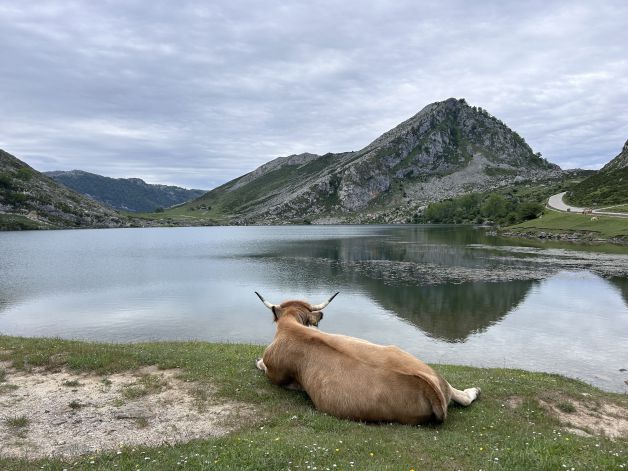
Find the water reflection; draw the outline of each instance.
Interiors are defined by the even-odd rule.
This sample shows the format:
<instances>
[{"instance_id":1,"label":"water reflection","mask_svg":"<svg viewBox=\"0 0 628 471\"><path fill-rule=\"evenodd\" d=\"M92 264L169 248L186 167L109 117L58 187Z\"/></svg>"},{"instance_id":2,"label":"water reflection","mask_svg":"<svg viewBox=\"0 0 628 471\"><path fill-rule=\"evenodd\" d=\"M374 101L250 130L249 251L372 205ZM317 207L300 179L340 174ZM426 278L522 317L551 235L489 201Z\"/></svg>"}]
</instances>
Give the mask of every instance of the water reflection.
<instances>
[{"instance_id":1,"label":"water reflection","mask_svg":"<svg viewBox=\"0 0 628 471\"><path fill-rule=\"evenodd\" d=\"M375 260L385 261L412 262L445 266L457 266L470 267L491 265L492 261L486 258L482 252L470 247L470 244L488 244L496 240L488 237L482 232L469 227L429 227L411 226L402 228L394 227L380 228L369 233L351 237L298 240L281 240L269 243L262 247L262 251L248 253L252 257L262 257L266 259L285 259L289 258L332 261L341 263L370 261Z\"/></svg>"},{"instance_id":2,"label":"water reflection","mask_svg":"<svg viewBox=\"0 0 628 471\"><path fill-rule=\"evenodd\" d=\"M528 281L519 281L504 283L467 283L455 285L447 284L428 286L386 286L364 280L364 284L372 298L386 309L391 311L415 325L428 335L449 342L463 342L472 334L484 332L488 327L498 322L519 305L536 282Z\"/></svg>"},{"instance_id":3,"label":"water reflection","mask_svg":"<svg viewBox=\"0 0 628 471\"><path fill-rule=\"evenodd\" d=\"M351 292L356 291L365 295L385 309L412 323L429 336L449 342L462 342L471 334L484 331L489 326L499 321L526 299L527 292L539 282L530 280L488 283L484 282L455 284L447 283L425 285L418 280L414 283L397 273L402 270L393 264L389 272L383 273L379 270L366 270L360 265L316 258L310 259L303 257L298 259L272 256L264 259L263 264L269 268L269 278L278 286L301 285L303 289L312 284L329 286L329 292L348 287ZM283 293L284 297L292 293Z\"/></svg>"},{"instance_id":4,"label":"water reflection","mask_svg":"<svg viewBox=\"0 0 628 471\"><path fill-rule=\"evenodd\" d=\"M628 277L624 278L617 277L609 278L610 283L617 287L623 298L627 308L628 308Z\"/></svg>"},{"instance_id":5,"label":"water reflection","mask_svg":"<svg viewBox=\"0 0 628 471\"><path fill-rule=\"evenodd\" d=\"M623 365L621 349L628 341L628 255L573 252L557 246L549 249L486 236L482 231L467 227L377 226L233 227L10 233L0 233L0 333L29 336L36 335L123 342L168 339L202 339L212 341L268 343L275 330L268 313L253 294L256 289L276 303L288 297L301 297L318 303L338 289L341 293L327 313L323 330L361 337L379 343L396 344L430 362L466 363L481 366L511 366L569 374L620 392L625 383L616 376Z\"/></svg>"},{"instance_id":6,"label":"water reflection","mask_svg":"<svg viewBox=\"0 0 628 471\"><path fill-rule=\"evenodd\" d=\"M282 241L264 247L262 252L247 255L272 268L268 271L278 282L302 279L306 285L310 280L332 280L337 284L329 289L334 290L343 285L366 294L381 306L415 325L428 335L449 342L463 342L470 334L482 331L505 316L522 302L535 282L530 280L492 283L439 283L443 271L458 268L485 268L506 263L513 265L512 260L495 262L482 251L471 248L470 244L485 240L484 234L469 228L464 229L444 227L437 231L433 228L389 229L384 236L356 237L302 241Z\"/></svg>"}]
</instances>

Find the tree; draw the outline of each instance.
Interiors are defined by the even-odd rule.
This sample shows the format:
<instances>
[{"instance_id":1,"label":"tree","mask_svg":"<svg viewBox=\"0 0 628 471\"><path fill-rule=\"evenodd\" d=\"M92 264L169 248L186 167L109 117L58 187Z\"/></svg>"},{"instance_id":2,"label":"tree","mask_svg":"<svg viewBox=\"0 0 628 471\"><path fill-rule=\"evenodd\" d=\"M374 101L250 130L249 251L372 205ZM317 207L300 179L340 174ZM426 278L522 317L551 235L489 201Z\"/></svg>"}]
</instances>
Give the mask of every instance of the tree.
<instances>
[{"instance_id":1,"label":"tree","mask_svg":"<svg viewBox=\"0 0 628 471\"><path fill-rule=\"evenodd\" d=\"M501 219L505 217L508 213L508 201L502 195L495 193L491 193L486 199L482 205L481 209L481 213L484 217L492 219Z\"/></svg>"},{"instance_id":2,"label":"tree","mask_svg":"<svg viewBox=\"0 0 628 471\"><path fill-rule=\"evenodd\" d=\"M538 215L542 213L543 209L542 205L538 203L531 201L527 201L520 204L517 210L517 215L520 220L528 220L535 219Z\"/></svg>"}]
</instances>

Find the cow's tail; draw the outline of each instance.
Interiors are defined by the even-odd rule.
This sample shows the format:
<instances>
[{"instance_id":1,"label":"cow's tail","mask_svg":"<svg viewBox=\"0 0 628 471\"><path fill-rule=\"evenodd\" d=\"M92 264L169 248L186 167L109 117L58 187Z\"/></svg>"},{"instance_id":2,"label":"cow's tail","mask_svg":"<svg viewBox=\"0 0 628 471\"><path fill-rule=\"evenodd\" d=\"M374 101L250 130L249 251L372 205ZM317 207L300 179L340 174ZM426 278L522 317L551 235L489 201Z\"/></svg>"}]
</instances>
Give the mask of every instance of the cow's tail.
<instances>
[{"instance_id":1,"label":"cow's tail","mask_svg":"<svg viewBox=\"0 0 628 471\"><path fill-rule=\"evenodd\" d=\"M426 375L421 375L420 377L425 383L427 387L427 394L431 404L435 422L440 423L444 422L447 417L447 412L449 400L449 394L444 394L449 392L449 384L444 379L439 376L435 377Z\"/></svg>"}]
</instances>

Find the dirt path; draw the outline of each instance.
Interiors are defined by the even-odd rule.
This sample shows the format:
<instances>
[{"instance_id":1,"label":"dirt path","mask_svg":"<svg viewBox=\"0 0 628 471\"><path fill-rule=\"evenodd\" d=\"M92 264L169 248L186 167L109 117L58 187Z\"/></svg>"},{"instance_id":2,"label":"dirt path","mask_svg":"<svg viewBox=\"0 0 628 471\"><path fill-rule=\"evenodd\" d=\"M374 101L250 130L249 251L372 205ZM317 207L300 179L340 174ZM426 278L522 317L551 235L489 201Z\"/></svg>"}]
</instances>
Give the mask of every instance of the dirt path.
<instances>
[{"instance_id":1,"label":"dirt path","mask_svg":"<svg viewBox=\"0 0 628 471\"><path fill-rule=\"evenodd\" d=\"M178 370L160 371L153 367L132 373L116 374L105 377L59 372L36 371L28 373L18 372L4 366L6 373L5 381L0 384L0 456L34 458L56 455L65 457L108 450L114 450L124 446L169 444L227 434L242 420L253 416L253 408L247 405L233 402L220 402L216 400L210 387L180 380Z\"/></svg>"}]
</instances>

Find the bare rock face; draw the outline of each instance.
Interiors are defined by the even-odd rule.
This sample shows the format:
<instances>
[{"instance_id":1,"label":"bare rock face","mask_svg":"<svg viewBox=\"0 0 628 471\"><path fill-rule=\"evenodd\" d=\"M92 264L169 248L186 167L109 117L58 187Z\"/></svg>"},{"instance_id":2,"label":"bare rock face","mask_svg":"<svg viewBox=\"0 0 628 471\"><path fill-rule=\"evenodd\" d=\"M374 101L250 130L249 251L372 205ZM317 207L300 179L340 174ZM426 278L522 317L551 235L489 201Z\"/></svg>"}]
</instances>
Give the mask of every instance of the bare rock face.
<instances>
[{"instance_id":1,"label":"bare rock face","mask_svg":"<svg viewBox=\"0 0 628 471\"><path fill-rule=\"evenodd\" d=\"M274 224L309 220L313 222L367 222L376 214L387 214L388 222L406 221L408 214L427 203L473 191L484 191L521 181L554 178L561 174L560 168L546 161L533 151L519 135L483 109L470 106L463 99L450 99L427 106L415 115L384 134L359 151L321 156L306 154L275 159L252 172L208 193L197 201L206 200L211 206L219 208L232 223L253 224Z\"/></svg>"}]
</instances>

